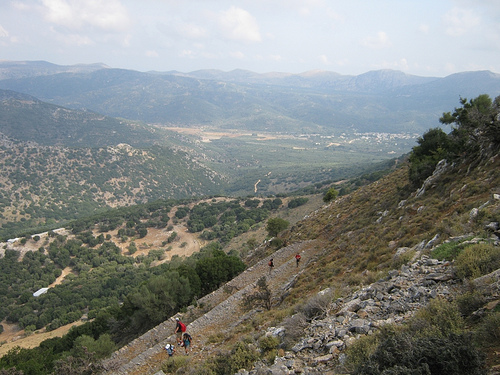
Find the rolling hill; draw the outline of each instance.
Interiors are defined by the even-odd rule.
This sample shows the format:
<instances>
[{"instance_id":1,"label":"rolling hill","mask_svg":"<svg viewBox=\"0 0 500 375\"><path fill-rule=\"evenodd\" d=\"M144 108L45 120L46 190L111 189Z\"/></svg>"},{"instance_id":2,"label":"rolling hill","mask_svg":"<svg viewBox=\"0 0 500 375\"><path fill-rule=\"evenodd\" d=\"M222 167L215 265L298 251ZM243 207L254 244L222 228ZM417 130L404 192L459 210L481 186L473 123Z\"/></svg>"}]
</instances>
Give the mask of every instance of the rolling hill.
<instances>
[{"instance_id":1,"label":"rolling hill","mask_svg":"<svg viewBox=\"0 0 500 375\"><path fill-rule=\"evenodd\" d=\"M319 133L328 134L347 131L400 133L411 132L420 134L435 125L443 109L454 107L460 97L470 98L485 93L493 97L500 95L500 75L490 72L465 72L442 78L413 76L397 71L386 70L369 72L356 76L344 76L330 72L308 72L296 75L281 73L258 74L240 70L229 72L209 70L189 73L171 72L141 72L119 69L106 68L95 70L96 66L92 66L85 73L68 68L60 69L61 73L37 75L32 70L23 77L0 79L0 88L17 91L34 96L43 101L76 109L85 109L110 116L166 125L225 128L294 133ZM13 70L13 62L8 67Z\"/></svg>"}]
</instances>

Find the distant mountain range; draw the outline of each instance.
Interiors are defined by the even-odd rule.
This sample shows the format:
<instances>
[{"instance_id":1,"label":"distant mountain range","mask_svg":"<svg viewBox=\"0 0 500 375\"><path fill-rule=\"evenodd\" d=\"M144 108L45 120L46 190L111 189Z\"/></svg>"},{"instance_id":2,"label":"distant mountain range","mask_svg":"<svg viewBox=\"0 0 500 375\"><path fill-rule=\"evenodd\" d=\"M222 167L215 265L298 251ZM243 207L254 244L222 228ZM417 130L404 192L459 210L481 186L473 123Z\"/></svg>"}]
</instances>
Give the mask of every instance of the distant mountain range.
<instances>
[{"instance_id":1,"label":"distant mountain range","mask_svg":"<svg viewBox=\"0 0 500 375\"><path fill-rule=\"evenodd\" d=\"M260 74L243 70L225 72L217 70L201 70L188 73L176 72L143 72L110 68L101 64L61 66L43 62L0 62L0 89L10 90L31 95L43 101L75 109L97 112L105 115L150 123L190 127L203 126L260 131L273 131L293 133L329 133L346 131L399 133L406 132L421 134L430 128L439 126L438 120L442 113L458 106L460 97L471 98L484 93L494 97L500 95L500 75L489 71L463 72L444 77L420 77L393 70L382 70L351 76L324 71L313 71L300 74L276 73Z\"/></svg>"}]
</instances>

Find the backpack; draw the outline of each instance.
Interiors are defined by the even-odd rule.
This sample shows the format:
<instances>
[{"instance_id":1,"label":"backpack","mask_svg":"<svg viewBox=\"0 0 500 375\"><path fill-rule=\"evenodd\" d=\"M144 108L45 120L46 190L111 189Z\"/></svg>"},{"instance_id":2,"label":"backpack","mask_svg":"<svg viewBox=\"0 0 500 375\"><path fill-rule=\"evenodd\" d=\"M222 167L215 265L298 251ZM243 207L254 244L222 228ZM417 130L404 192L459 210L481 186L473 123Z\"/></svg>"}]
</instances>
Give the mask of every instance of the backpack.
<instances>
[{"instance_id":1,"label":"backpack","mask_svg":"<svg viewBox=\"0 0 500 375\"><path fill-rule=\"evenodd\" d=\"M186 326L183 322L179 322L180 328L181 328L181 332L185 332L186 330Z\"/></svg>"}]
</instances>

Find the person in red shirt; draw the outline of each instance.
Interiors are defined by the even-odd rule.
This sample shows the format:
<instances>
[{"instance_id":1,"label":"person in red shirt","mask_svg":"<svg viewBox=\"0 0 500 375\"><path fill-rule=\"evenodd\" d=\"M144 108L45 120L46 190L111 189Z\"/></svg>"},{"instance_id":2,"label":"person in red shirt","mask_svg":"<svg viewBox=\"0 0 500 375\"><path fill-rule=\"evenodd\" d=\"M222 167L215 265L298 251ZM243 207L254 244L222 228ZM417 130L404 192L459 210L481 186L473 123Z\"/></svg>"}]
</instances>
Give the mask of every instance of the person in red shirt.
<instances>
[{"instance_id":1,"label":"person in red shirt","mask_svg":"<svg viewBox=\"0 0 500 375\"><path fill-rule=\"evenodd\" d=\"M301 259L301 256L298 252L295 256L296 262L296 267L300 266L299 265L299 263Z\"/></svg>"}]
</instances>

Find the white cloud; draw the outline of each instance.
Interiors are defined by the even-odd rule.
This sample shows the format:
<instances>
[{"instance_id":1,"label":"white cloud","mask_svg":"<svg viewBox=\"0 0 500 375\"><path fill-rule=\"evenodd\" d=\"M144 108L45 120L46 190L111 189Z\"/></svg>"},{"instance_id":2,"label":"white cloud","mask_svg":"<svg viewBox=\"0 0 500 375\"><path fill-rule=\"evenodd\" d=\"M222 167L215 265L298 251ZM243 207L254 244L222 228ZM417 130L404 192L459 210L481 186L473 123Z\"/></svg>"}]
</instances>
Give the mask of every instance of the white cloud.
<instances>
[{"instance_id":1,"label":"white cloud","mask_svg":"<svg viewBox=\"0 0 500 375\"><path fill-rule=\"evenodd\" d=\"M147 50L145 54L147 58L148 57L152 57L154 58L159 57L159 55L157 51L152 50L148 50L148 52Z\"/></svg>"},{"instance_id":2,"label":"white cloud","mask_svg":"<svg viewBox=\"0 0 500 375\"><path fill-rule=\"evenodd\" d=\"M462 9L458 8L454 8L443 16L443 20L446 29L446 33L451 36L460 36L464 35L467 31L477 26L480 22L480 17L470 10Z\"/></svg>"},{"instance_id":3,"label":"white cloud","mask_svg":"<svg viewBox=\"0 0 500 375\"><path fill-rule=\"evenodd\" d=\"M319 61L323 64L328 65L330 64L329 60L327 56L323 54L319 56Z\"/></svg>"},{"instance_id":4,"label":"white cloud","mask_svg":"<svg viewBox=\"0 0 500 375\"><path fill-rule=\"evenodd\" d=\"M0 24L0 38L8 37L9 35L9 34Z\"/></svg>"},{"instance_id":5,"label":"white cloud","mask_svg":"<svg viewBox=\"0 0 500 375\"><path fill-rule=\"evenodd\" d=\"M219 21L219 25L225 37L229 39L247 42L261 42L261 37L258 25L254 17L246 10L232 6L231 8L226 11L220 13L218 21Z\"/></svg>"},{"instance_id":6,"label":"white cloud","mask_svg":"<svg viewBox=\"0 0 500 375\"><path fill-rule=\"evenodd\" d=\"M122 5L119 0L108 0L104 1L94 0L42 0L43 12L46 20L56 25L63 26L73 30L78 30L84 27L92 27L109 32L124 31L130 27L131 22L126 10Z\"/></svg>"},{"instance_id":7,"label":"white cloud","mask_svg":"<svg viewBox=\"0 0 500 375\"><path fill-rule=\"evenodd\" d=\"M185 23L185 24L178 25L177 30L180 35L189 39L199 39L206 38L207 36L207 30L204 28L200 26L196 25L192 23Z\"/></svg>"},{"instance_id":8,"label":"white cloud","mask_svg":"<svg viewBox=\"0 0 500 375\"><path fill-rule=\"evenodd\" d=\"M377 36L371 36L366 38L362 40L361 44L366 47L373 49L379 49L386 48L392 45L387 34L383 31L379 31L376 35Z\"/></svg>"},{"instance_id":9,"label":"white cloud","mask_svg":"<svg viewBox=\"0 0 500 375\"><path fill-rule=\"evenodd\" d=\"M230 56L237 59L243 59L245 58L245 54L243 52L239 51L233 51L235 52L230 52Z\"/></svg>"},{"instance_id":10,"label":"white cloud","mask_svg":"<svg viewBox=\"0 0 500 375\"><path fill-rule=\"evenodd\" d=\"M427 24L421 24L418 29L421 32L425 34L428 34L430 29L430 26Z\"/></svg>"},{"instance_id":11,"label":"white cloud","mask_svg":"<svg viewBox=\"0 0 500 375\"><path fill-rule=\"evenodd\" d=\"M90 38L86 36L72 33L70 34L58 34L58 37L59 41L67 45L80 46L86 46L95 45L95 42Z\"/></svg>"}]
</instances>

